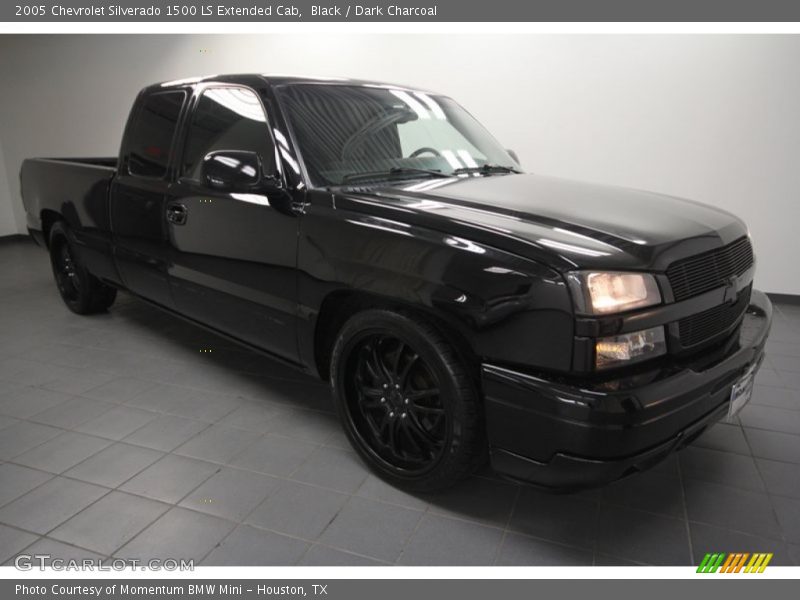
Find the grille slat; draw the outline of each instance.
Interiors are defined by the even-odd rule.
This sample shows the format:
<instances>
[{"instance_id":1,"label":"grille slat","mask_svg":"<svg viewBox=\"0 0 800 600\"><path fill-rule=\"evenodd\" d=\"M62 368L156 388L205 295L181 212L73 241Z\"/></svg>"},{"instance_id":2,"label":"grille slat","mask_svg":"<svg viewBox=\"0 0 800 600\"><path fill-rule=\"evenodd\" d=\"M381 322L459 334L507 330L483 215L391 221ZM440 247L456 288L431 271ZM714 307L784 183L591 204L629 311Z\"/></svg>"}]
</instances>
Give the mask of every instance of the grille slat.
<instances>
[{"instance_id":1,"label":"grille slat","mask_svg":"<svg viewBox=\"0 0 800 600\"><path fill-rule=\"evenodd\" d=\"M696 296L725 285L732 276L739 276L746 272L754 263L753 251L749 238L743 237L723 247L674 262L667 268L666 273L676 302ZM727 331L736 324L744 313L750 300L751 287L749 286L739 294L735 304L726 303L680 320L678 324L680 344L685 349L697 346Z\"/></svg>"},{"instance_id":2,"label":"grille slat","mask_svg":"<svg viewBox=\"0 0 800 600\"><path fill-rule=\"evenodd\" d=\"M719 305L697 314L680 320L678 324L681 347L688 348L697 345L726 331L736 324L744 313L749 303L751 292L751 286L747 286L739 295L737 301L733 304L727 304Z\"/></svg>"},{"instance_id":3,"label":"grille slat","mask_svg":"<svg viewBox=\"0 0 800 600\"><path fill-rule=\"evenodd\" d=\"M724 285L727 279L735 275L741 275L751 267L754 261L752 248L749 238L743 237L726 246L675 262L668 267L666 273L676 301L684 300Z\"/></svg>"}]
</instances>

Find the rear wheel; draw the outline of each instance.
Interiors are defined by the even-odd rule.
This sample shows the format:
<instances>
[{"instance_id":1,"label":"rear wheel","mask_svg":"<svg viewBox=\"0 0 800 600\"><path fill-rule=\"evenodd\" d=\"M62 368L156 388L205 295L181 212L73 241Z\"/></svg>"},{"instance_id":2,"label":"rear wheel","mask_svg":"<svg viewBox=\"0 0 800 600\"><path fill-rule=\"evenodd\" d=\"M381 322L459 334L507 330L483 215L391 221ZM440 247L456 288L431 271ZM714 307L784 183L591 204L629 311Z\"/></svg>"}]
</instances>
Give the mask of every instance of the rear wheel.
<instances>
[{"instance_id":1,"label":"rear wheel","mask_svg":"<svg viewBox=\"0 0 800 600\"><path fill-rule=\"evenodd\" d=\"M86 315L105 311L112 305L116 297L116 289L105 284L89 273L79 262L69 240L67 229L63 223L55 223L50 230L49 244L51 264L58 289L62 299L69 309L78 314Z\"/></svg>"},{"instance_id":2,"label":"rear wheel","mask_svg":"<svg viewBox=\"0 0 800 600\"><path fill-rule=\"evenodd\" d=\"M460 359L437 330L418 318L383 310L370 310L356 315L345 324L334 347L331 369L331 379L339 412L349 439L362 458L383 478L394 484L418 491L428 491L447 487L470 472L485 454L477 391Z\"/></svg>"}]
</instances>

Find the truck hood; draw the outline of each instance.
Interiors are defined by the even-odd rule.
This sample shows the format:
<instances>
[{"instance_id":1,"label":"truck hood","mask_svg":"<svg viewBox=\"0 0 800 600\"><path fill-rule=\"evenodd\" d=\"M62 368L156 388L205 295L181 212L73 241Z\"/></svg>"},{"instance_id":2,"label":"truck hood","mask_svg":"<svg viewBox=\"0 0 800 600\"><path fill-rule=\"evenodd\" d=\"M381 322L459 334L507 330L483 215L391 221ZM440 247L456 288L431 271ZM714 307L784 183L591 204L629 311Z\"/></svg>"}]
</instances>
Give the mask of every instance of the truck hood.
<instances>
[{"instance_id":1,"label":"truck hood","mask_svg":"<svg viewBox=\"0 0 800 600\"><path fill-rule=\"evenodd\" d=\"M370 204L401 209L406 219L413 214L417 224L456 235L469 235L471 239L536 259L556 258L553 265L562 269L583 268L662 270L672 261L724 245L747 234L746 226L735 216L722 210L684 199L643 191L527 174L426 180L361 190L356 196L371 198Z\"/></svg>"}]
</instances>

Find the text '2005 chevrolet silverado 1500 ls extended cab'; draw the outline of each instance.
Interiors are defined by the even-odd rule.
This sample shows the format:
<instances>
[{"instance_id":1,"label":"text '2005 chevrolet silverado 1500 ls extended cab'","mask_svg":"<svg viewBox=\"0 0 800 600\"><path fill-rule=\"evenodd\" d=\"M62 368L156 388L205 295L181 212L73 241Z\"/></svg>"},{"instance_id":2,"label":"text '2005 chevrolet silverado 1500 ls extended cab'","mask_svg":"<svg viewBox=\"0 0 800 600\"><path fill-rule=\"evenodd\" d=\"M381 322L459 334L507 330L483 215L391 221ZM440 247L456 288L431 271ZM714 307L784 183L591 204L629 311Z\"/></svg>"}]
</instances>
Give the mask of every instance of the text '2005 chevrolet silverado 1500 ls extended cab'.
<instances>
[{"instance_id":1,"label":"text '2005 chevrolet silverado 1500 ls extended cab'","mask_svg":"<svg viewBox=\"0 0 800 600\"><path fill-rule=\"evenodd\" d=\"M651 466L748 401L771 323L772 307L765 294L752 289L755 259L745 224L727 212L682 199L523 173L513 153L503 149L474 118L448 97L411 88L355 80L233 75L177 81L148 87L138 95L128 120L118 159L29 159L22 166L21 183L30 232L50 253L58 289L69 308L81 314L107 310L119 288L329 381L345 431L360 456L387 481L413 489L428 490L452 484L489 456L496 472L551 489L573 489L609 482Z\"/></svg>"}]
</instances>

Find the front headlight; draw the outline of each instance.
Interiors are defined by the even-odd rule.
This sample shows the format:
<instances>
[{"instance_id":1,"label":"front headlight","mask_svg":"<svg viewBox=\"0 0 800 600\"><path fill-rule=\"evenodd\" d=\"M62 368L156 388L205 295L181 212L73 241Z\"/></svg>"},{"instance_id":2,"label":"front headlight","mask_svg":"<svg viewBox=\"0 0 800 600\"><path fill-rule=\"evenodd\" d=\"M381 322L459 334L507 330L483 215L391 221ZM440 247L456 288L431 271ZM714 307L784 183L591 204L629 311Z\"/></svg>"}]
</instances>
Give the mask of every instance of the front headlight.
<instances>
[{"instance_id":1,"label":"front headlight","mask_svg":"<svg viewBox=\"0 0 800 600\"><path fill-rule=\"evenodd\" d=\"M595 365L597 369L601 369L639 362L662 355L666 353L666 346L664 330L663 326L652 328L631 333L597 339L595 349Z\"/></svg>"},{"instance_id":2,"label":"front headlight","mask_svg":"<svg viewBox=\"0 0 800 600\"><path fill-rule=\"evenodd\" d=\"M612 314L655 305L661 303L661 296L654 275L643 273L619 272L574 272L568 274L568 279L575 298L577 312L584 314Z\"/></svg>"}]
</instances>

